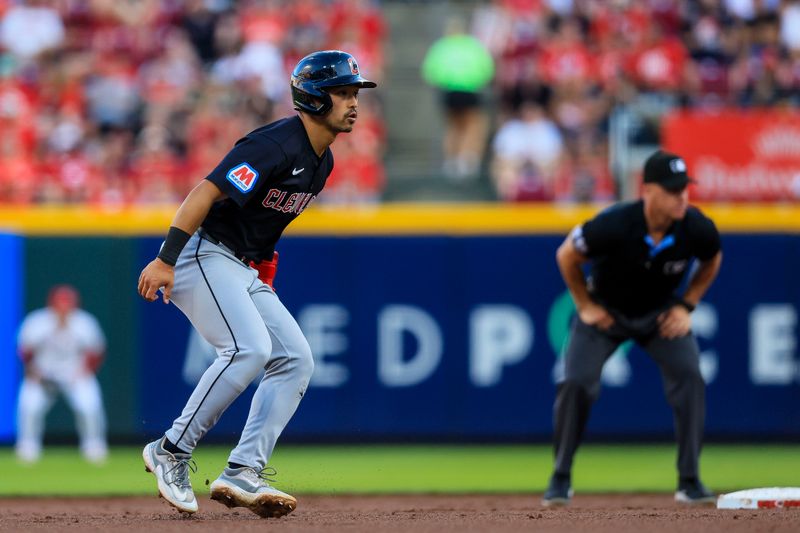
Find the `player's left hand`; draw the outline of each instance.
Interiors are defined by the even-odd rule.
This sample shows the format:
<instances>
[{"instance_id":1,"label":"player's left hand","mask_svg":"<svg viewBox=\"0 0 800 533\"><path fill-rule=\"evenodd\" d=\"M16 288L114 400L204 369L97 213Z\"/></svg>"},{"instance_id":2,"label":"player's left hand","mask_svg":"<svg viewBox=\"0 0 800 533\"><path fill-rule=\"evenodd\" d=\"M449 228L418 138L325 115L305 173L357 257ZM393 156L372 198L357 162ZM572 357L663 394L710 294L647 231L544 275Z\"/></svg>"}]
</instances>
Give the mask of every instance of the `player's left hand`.
<instances>
[{"instance_id":1,"label":"player's left hand","mask_svg":"<svg viewBox=\"0 0 800 533\"><path fill-rule=\"evenodd\" d=\"M86 352L84 358L84 369L88 375L92 375L97 374L98 370L102 363L103 358L103 354L99 352Z\"/></svg>"},{"instance_id":2,"label":"player's left hand","mask_svg":"<svg viewBox=\"0 0 800 533\"><path fill-rule=\"evenodd\" d=\"M680 305L676 305L659 315L658 319L660 335L665 338L672 339L684 336L688 334L691 328L691 317L689 311L684 307Z\"/></svg>"},{"instance_id":3,"label":"player's left hand","mask_svg":"<svg viewBox=\"0 0 800 533\"><path fill-rule=\"evenodd\" d=\"M40 382L42 378L41 374L35 369L33 365L25 365L24 370L24 374L26 379L36 382Z\"/></svg>"}]
</instances>

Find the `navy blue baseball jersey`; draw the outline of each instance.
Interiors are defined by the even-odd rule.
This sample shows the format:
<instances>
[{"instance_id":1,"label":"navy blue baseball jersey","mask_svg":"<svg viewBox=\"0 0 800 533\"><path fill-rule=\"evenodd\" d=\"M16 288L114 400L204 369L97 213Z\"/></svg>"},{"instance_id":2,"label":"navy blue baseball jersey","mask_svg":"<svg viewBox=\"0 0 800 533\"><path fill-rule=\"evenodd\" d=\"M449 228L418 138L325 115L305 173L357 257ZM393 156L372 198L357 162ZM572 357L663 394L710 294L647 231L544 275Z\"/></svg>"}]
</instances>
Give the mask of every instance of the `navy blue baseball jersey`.
<instances>
[{"instance_id":1,"label":"navy blue baseball jersey","mask_svg":"<svg viewBox=\"0 0 800 533\"><path fill-rule=\"evenodd\" d=\"M202 224L203 230L233 250L235 254L252 260L271 259L275 245L284 230L321 192L333 167L333 155L328 147L320 158L315 153L299 115L276 121L255 130L237 142L234 147L206 178L226 194L227 198L214 204Z\"/></svg>"},{"instance_id":2,"label":"navy blue baseball jersey","mask_svg":"<svg viewBox=\"0 0 800 533\"><path fill-rule=\"evenodd\" d=\"M694 258L708 260L715 256L721 247L719 234L715 224L695 207L690 206L682 220L676 221L658 245L651 242L648 233L643 200L618 203L572 231L572 239L576 249L592 260L589 289L593 297L603 305L631 316L656 310L669 304Z\"/></svg>"}]
</instances>

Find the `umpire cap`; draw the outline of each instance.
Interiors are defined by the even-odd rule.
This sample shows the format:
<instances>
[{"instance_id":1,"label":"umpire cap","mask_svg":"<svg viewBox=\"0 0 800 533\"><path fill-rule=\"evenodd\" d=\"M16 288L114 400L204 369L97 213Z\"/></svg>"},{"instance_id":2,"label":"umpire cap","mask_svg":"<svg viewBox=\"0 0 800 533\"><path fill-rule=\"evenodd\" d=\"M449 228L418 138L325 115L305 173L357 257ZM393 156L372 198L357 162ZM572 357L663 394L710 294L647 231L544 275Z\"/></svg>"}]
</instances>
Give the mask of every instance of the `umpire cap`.
<instances>
[{"instance_id":1,"label":"umpire cap","mask_svg":"<svg viewBox=\"0 0 800 533\"><path fill-rule=\"evenodd\" d=\"M375 88L377 84L364 78L360 74L356 59L351 54L337 50L327 50L315 52L301 59L293 70L291 77L291 89L294 108L315 115L323 115L331 109L332 103L330 95L323 89L332 87L345 86L356 86L364 88Z\"/></svg>"},{"instance_id":2,"label":"umpire cap","mask_svg":"<svg viewBox=\"0 0 800 533\"><path fill-rule=\"evenodd\" d=\"M690 183L697 183L688 176L686 163L680 156L660 150L658 150L647 159L644 166L644 174L643 179L644 183L655 183L667 190L673 192L678 192L683 190Z\"/></svg>"}]
</instances>

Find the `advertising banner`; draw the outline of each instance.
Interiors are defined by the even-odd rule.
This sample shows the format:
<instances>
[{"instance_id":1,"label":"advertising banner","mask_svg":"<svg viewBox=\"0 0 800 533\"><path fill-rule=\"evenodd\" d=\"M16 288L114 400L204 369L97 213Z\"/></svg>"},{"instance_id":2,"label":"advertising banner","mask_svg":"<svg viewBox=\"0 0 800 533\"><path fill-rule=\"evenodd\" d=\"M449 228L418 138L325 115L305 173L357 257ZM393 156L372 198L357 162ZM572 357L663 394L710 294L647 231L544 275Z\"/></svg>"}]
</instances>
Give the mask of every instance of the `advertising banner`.
<instances>
[{"instance_id":1,"label":"advertising banner","mask_svg":"<svg viewBox=\"0 0 800 533\"><path fill-rule=\"evenodd\" d=\"M3 295L3 304L0 308L0 442L10 442L15 432L16 404L20 367L16 343L17 330L23 311L22 291L23 241L19 236L0 234L0 256L4 257L0 265L0 289Z\"/></svg>"},{"instance_id":2,"label":"advertising banner","mask_svg":"<svg viewBox=\"0 0 800 533\"><path fill-rule=\"evenodd\" d=\"M686 111L672 113L664 117L662 125L662 141L665 149L681 155L686 161L690 175L699 182L693 187L692 198L697 201L783 201L800 199L800 114L795 110L728 110L718 112Z\"/></svg>"},{"instance_id":3,"label":"advertising banner","mask_svg":"<svg viewBox=\"0 0 800 533\"><path fill-rule=\"evenodd\" d=\"M311 386L286 432L286 438L361 441L381 439L548 439L551 433L555 382L560 372L560 355L574 311L553 259L561 235L504 237L286 237L280 244L281 262L276 279L276 290L309 339L317 363ZM800 358L797 354L800 252L800 235L728 234L723 237L725 259L719 278L692 317L702 352L702 369L708 385L707 431L711 437L800 437ZM180 413L197 380L214 354L174 306L140 301L138 313L142 339L139 356L141 430L150 435L161 434ZM603 391L590 419L589 435L626 438L670 437L673 422L655 363L636 346L624 345L604 368ZM210 440L235 440L246 419L252 386L235 401L209 435ZM139 260L142 267L156 254L160 239L143 239Z\"/></svg>"}]
</instances>

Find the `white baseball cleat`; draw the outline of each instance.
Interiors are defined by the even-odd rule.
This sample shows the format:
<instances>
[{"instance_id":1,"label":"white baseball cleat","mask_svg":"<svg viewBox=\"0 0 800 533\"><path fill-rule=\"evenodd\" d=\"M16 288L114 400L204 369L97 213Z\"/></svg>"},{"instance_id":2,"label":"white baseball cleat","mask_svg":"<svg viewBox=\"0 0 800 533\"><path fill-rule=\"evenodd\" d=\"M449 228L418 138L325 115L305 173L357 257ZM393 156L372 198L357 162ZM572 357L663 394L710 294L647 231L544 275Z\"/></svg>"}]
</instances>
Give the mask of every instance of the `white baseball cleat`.
<instances>
[{"instance_id":1,"label":"white baseball cleat","mask_svg":"<svg viewBox=\"0 0 800 533\"><path fill-rule=\"evenodd\" d=\"M294 497L270 486L264 470L260 472L251 467L234 468L226 468L223 472L210 486L211 499L218 501L231 508L236 507L245 507L263 518L271 517L276 518L289 514L296 508L297 502ZM270 470L269 475L274 475L274 470Z\"/></svg>"},{"instance_id":2,"label":"white baseball cleat","mask_svg":"<svg viewBox=\"0 0 800 533\"><path fill-rule=\"evenodd\" d=\"M108 458L108 449L104 442L93 442L81 446L81 453L87 462L100 466L105 464Z\"/></svg>"},{"instance_id":3,"label":"white baseball cleat","mask_svg":"<svg viewBox=\"0 0 800 533\"><path fill-rule=\"evenodd\" d=\"M189 454L173 454L163 448L163 438L147 444L143 450L143 457L146 471L153 473L156 478L160 495L171 505L182 512L191 514L197 512L198 504L193 492L189 476L189 470L196 472L196 467Z\"/></svg>"},{"instance_id":4,"label":"white baseball cleat","mask_svg":"<svg viewBox=\"0 0 800 533\"><path fill-rule=\"evenodd\" d=\"M41 457L41 446L36 443L30 442L18 442L15 450L18 461L25 464L32 464L37 462Z\"/></svg>"}]
</instances>

